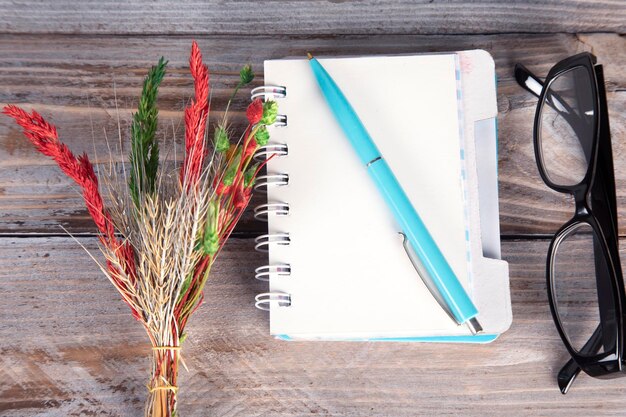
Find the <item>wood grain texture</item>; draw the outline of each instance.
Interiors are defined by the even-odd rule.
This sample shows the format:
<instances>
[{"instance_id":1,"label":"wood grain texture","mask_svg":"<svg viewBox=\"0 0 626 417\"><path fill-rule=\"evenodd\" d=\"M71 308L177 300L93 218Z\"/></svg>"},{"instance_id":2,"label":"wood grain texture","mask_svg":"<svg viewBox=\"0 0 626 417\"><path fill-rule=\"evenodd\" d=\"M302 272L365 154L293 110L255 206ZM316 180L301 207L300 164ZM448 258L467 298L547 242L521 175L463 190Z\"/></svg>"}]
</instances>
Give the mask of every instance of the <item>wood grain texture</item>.
<instances>
[{"instance_id":1,"label":"wood grain texture","mask_svg":"<svg viewBox=\"0 0 626 417\"><path fill-rule=\"evenodd\" d=\"M62 138L76 152L86 151L101 167L110 160L105 131L116 162L126 157L127 147L117 147L119 122L123 144L128 143L128 122L146 71L163 54L170 62L168 75L161 90L162 148L174 160L173 148L180 149L182 108L193 92L187 62L191 38L197 38L211 69L214 108L222 109L242 63L251 62L259 75L254 85L262 84L262 60L302 55L309 50L321 56L409 53L484 48L494 56L498 77L500 206L502 235L531 235L551 233L572 214L572 202L548 189L539 178L534 161L531 130L536 100L516 85L511 69L519 61L542 77L557 60L584 50L595 53L605 68L613 142L621 233L626 235L626 48L626 3L622 0L486 0L410 1L276 0L264 2L231 0L75 1L0 0L0 105L15 103L38 109L58 126ZM511 329L489 346L390 343L284 342L270 339L267 315L253 308L253 296L268 287L252 278L254 268L264 262L264 256L253 251L253 239L231 239L223 251L206 288L206 302L192 319L183 356L191 371L181 371L180 415L185 417L324 416L368 417L385 416L625 416L626 378L604 381L581 375L566 398L556 388L555 374L568 357L553 325L547 302L544 272L548 239L509 240L503 243L503 256L509 261L514 320ZM0 116L0 382L0 417L140 416L147 389L149 344L141 326L134 321L114 289L74 239L34 235L62 233L60 225L79 235L95 232L75 187L51 162L34 151L7 117ZM250 236L264 229L247 214L236 231L239 236ZM244 99L235 106L233 125L242 126ZM93 236L78 239L100 259Z\"/></svg>"},{"instance_id":2,"label":"wood grain texture","mask_svg":"<svg viewBox=\"0 0 626 417\"><path fill-rule=\"evenodd\" d=\"M258 74L256 85L262 83L262 60L301 55L309 49L320 55L358 55L380 53L402 53L484 48L494 56L498 78L500 160L499 167L502 234L552 233L570 216L573 208L568 200L547 188L539 178L532 151L532 126L536 100L516 85L513 76L513 64L521 62L543 77L552 65L562 58L585 50L594 52L605 66L616 170L619 214L626 215L626 111L626 38L615 34L557 35L423 36L365 36L296 38L292 37L198 37L211 70L214 108L223 108L230 87L236 82L240 65L251 61ZM118 115L122 125L122 143L128 143L128 121L147 68L163 55L170 60L169 72L160 94L163 149L172 149L172 143L180 144L183 134L180 124L182 107L192 93L192 83L186 66L190 40L185 37L132 37L4 36L0 45L0 104L17 103L36 108L58 125L61 137L75 152L87 151L94 160L104 162L109 159L104 130L118 160L126 156L127 149L115 150L118 139ZM59 224L76 233L95 231L76 190L52 163L34 150L8 118L0 116L0 233L60 233ZM258 233L264 227L248 215L237 229L239 233ZM234 114L234 125L241 124L244 115L239 111ZM240 111L246 104L243 98L237 107ZM625 232L626 223L622 222L621 233Z\"/></svg>"},{"instance_id":3,"label":"wood grain texture","mask_svg":"<svg viewBox=\"0 0 626 417\"><path fill-rule=\"evenodd\" d=\"M604 416L625 414L626 378L606 381L580 376L571 392L564 398L556 387L555 374L567 356L553 325L546 298L544 266L547 241L510 241L503 243L503 255L510 263L514 322L512 328L492 344L479 346L397 343L284 342L270 339L267 316L253 307L253 296L267 287L251 278L253 270L262 260L250 240L231 239L220 258L206 287L206 301L190 323L184 355L191 372L181 371L180 414L185 417L236 416L431 416L435 415L476 416ZM141 326L134 321L117 293L75 241L68 238L5 238L0 241L0 379L0 415L10 417L37 416L133 416L141 413L148 374L148 341ZM80 239L89 250L96 252L95 238Z\"/></svg>"},{"instance_id":4,"label":"wood grain texture","mask_svg":"<svg viewBox=\"0 0 626 417\"><path fill-rule=\"evenodd\" d=\"M452 34L518 32L624 32L626 27L626 6L622 0L557 0L543 1L459 0L445 1L423 0L382 1L376 0L346 1L342 0L288 1L277 0L264 2L227 0L193 1L160 0L147 2L134 0L124 2L96 0L75 2L70 0L45 1L27 0L0 0L0 32L7 33L122 34L179 34L213 35L218 34L239 35L243 34L334 35L357 34Z\"/></svg>"}]
</instances>

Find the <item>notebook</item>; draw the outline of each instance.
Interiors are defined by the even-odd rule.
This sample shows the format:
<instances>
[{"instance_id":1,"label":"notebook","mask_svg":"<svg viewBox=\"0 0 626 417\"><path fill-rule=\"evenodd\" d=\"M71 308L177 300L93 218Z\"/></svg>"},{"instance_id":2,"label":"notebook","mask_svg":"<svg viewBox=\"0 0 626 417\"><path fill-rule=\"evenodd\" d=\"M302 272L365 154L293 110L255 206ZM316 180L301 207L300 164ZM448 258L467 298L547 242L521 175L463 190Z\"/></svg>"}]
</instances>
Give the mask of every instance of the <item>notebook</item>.
<instances>
[{"instance_id":1,"label":"notebook","mask_svg":"<svg viewBox=\"0 0 626 417\"><path fill-rule=\"evenodd\" d=\"M269 280L269 292L257 296L257 306L269 309L270 334L286 340L398 340L490 342L509 327L511 319L507 264L500 258L497 203L496 106L493 60L484 50L425 55L379 56L318 59L338 84L361 119L446 258L479 310L478 318L485 332L473 337L466 327L458 325L441 309L416 272L405 251L393 217L334 118L317 85L306 58L265 61L265 86L254 91L279 102L280 124L271 128L271 142L259 156L277 153L267 164L267 175L260 177L255 188L267 191L267 203L255 209L255 216L268 222L268 233L257 238L257 249L268 251L268 265L257 268L257 278ZM481 217L481 203L489 216Z\"/></svg>"}]
</instances>

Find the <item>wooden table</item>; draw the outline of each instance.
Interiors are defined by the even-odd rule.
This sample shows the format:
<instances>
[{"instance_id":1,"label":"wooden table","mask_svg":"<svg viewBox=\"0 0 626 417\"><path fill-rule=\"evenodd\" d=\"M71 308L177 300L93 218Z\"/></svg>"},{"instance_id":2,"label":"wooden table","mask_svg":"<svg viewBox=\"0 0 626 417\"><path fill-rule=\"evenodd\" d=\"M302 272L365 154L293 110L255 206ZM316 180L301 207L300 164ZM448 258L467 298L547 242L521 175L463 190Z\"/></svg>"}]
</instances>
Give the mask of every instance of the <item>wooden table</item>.
<instances>
[{"instance_id":1,"label":"wooden table","mask_svg":"<svg viewBox=\"0 0 626 417\"><path fill-rule=\"evenodd\" d=\"M572 202L548 189L539 178L532 151L532 123L536 100L515 84L512 68L519 61L542 76L560 59L582 51L592 51L604 65L612 129L621 234L625 233L626 197L626 7L625 0L500 2L494 0L433 2L331 1L298 2L174 1L137 2L49 2L0 0L0 104L17 103L36 108L58 125L61 137L75 152L86 150L97 163L109 160L103 130L117 138L116 99L124 133L145 72L162 54L171 61L160 99L162 119L170 126L179 122L184 101L193 93L186 62L192 37L199 41L211 69L214 108L222 108L241 64L251 61L262 83L262 60L312 52L323 55L424 52L484 48L494 56L498 75L500 204L503 255L509 261L514 320L511 329L495 342L486 346L386 343L287 343L269 338L267 315L253 308L252 297L267 287L252 278L252 271L264 258L253 251L253 237L262 231L260 224L244 219L218 261L206 290L207 301L192 320L184 353L189 372L181 371L180 416L489 416L593 416L626 414L626 379L600 381L582 375L566 398L556 388L555 373L568 357L554 327L547 303L544 264L549 237L572 213ZM97 251L94 229L75 188L50 161L37 153L7 117L0 117L0 410L1 416L141 416L148 372L148 340L111 285L63 227L91 251Z\"/></svg>"}]
</instances>

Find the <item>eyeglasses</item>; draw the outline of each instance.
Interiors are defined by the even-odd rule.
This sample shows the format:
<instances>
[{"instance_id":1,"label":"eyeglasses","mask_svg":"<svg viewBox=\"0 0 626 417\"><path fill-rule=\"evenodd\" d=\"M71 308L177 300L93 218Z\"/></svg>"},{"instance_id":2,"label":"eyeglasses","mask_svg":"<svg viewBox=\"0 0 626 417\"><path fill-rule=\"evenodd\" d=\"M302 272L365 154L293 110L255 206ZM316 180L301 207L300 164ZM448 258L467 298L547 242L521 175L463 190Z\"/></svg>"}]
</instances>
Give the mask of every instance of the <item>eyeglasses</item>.
<instances>
[{"instance_id":1,"label":"eyeglasses","mask_svg":"<svg viewBox=\"0 0 626 417\"><path fill-rule=\"evenodd\" d=\"M533 131L536 162L543 181L555 191L573 195L575 202L575 215L559 229L550 243L547 260L547 285L550 308L557 330L571 357L559 372L557 379L560 390L565 395L581 369L592 377L609 378L623 376L624 334L624 308L626 297L618 250L618 235L615 184L606 96L602 66L596 63L596 57L589 53L582 53L559 62L551 69L544 83L519 63L515 68L515 76L518 83L539 98Z\"/></svg>"}]
</instances>

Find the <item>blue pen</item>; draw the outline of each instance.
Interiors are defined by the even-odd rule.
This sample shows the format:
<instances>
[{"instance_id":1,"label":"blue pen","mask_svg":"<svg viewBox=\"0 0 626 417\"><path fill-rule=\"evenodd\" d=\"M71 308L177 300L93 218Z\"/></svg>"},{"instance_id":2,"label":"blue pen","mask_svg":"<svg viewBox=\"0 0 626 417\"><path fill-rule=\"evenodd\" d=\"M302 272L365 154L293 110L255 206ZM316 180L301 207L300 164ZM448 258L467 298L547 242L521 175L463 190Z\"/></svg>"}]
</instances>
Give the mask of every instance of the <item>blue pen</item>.
<instances>
[{"instance_id":1,"label":"blue pen","mask_svg":"<svg viewBox=\"0 0 626 417\"><path fill-rule=\"evenodd\" d=\"M407 240L416 257L411 259L421 277L437 301L458 324L466 323L473 334L481 332L482 328L476 318L478 311L448 263L395 177L393 173L350 104L334 81L320 63L311 54L307 54L312 69L322 92L338 122L391 210L403 233L406 248Z\"/></svg>"}]
</instances>

